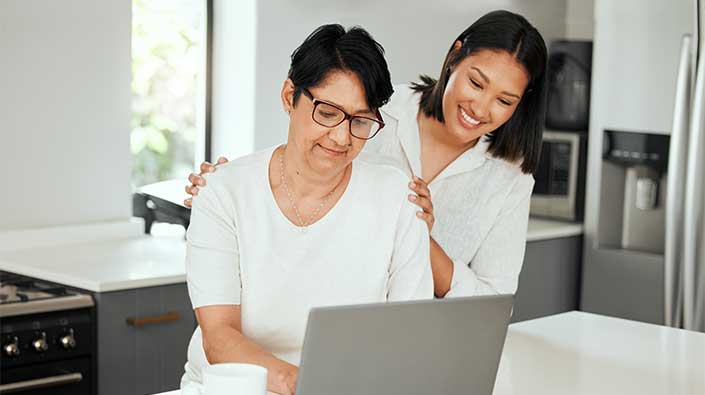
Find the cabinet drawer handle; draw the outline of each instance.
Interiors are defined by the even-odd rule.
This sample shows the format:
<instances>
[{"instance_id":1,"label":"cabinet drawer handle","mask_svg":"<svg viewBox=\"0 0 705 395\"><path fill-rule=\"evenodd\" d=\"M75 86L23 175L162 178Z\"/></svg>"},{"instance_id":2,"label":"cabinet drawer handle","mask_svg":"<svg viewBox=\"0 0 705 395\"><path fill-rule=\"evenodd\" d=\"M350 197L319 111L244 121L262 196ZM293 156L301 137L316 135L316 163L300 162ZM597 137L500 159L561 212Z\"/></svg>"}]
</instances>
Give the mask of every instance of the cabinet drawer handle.
<instances>
[{"instance_id":1,"label":"cabinet drawer handle","mask_svg":"<svg viewBox=\"0 0 705 395\"><path fill-rule=\"evenodd\" d=\"M161 316L143 317L140 318L136 317L130 317L126 319L127 324L136 328L140 328L146 325L158 324L166 322L177 321L181 318L178 312L169 312Z\"/></svg>"}]
</instances>

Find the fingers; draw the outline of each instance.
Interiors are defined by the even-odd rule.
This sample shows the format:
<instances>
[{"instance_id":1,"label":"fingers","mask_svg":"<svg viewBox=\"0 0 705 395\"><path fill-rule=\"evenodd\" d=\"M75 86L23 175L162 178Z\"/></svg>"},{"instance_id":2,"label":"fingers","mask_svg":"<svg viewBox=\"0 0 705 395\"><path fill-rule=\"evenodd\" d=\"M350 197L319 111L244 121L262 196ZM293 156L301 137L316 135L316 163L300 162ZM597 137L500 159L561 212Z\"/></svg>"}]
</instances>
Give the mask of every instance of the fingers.
<instances>
[{"instance_id":1,"label":"fingers","mask_svg":"<svg viewBox=\"0 0 705 395\"><path fill-rule=\"evenodd\" d=\"M409 188L416 194L409 194L408 199L419 207L424 211L417 211L416 216L426 222L430 233L435 221L433 206L430 191L425 181L418 177L414 176L412 180L409 184Z\"/></svg>"},{"instance_id":2,"label":"fingers","mask_svg":"<svg viewBox=\"0 0 705 395\"><path fill-rule=\"evenodd\" d=\"M430 191L428 188L426 183L421 179L415 176L414 176L412 181L409 184L409 188L416 194L411 194L408 196L409 200L416 204L421 208L427 213L433 213L433 204L431 198Z\"/></svg>"},{"instance_id":3,"label":"fingers","mask_svg":"<svg viewBox=\"0 0 705 395\"><path fill-rule=\"evenodd\" d=\"M414 176L412 180L409 184L409 188L415 192L420 196L424 196L430 199L430 191L426 183L421 178Z\"/></svg>"},{"instance_id":4,"label":"fingers","mask_svg":"<svg viewBox=\"0 0 705 395\"><path fill-rule=\"evenodd\" d=\"M433 214L421 211L416 212L416 216L422 220L427 224L429 232L431 232L432 229L435 222L435 218Z\"/></svg>"},{"instance_id":5,"label":"fingers","mask_svg":"<svg viewBox=\"0 0 705 395\"><path fill-rule=\"evenodd\" d=\"M200 168L200 175L204 174L205 173L210 173L215 172L217 166L223 164L228 163L228 159L223 156L219 156L215 164L211 164L210 162L205 161L201 163Z\"/></svg>"},{"instance_id":6,"label":"fingers","mask_svg":"<svg viewBox=\"0 0 705 395\"><path fill-rule=\"evenodd\" d=\"M188 208L192 208L192 198L189 198L184 200L184 205Z\"/></svg>"},{"instance_id":7,"label":"fingers","mask_svg":"<svg viewBox=\"0 0 705 395\"><path fill-rule=\"evenodd\" d=\"M219 165L223 164L228 162L228 159L226 157L222 156L219 156L216 162L216 166Z\"/></svg>"},{"instance_id":8,"label":"fingers","mask_svg":"<svg viewBox=\"0 0 705 395\"><path fill-rule=\"evenodd\" d=\"M215 171L215 166L212 164L206 161L204 161L200 166L200 174L209 173L211 173Z\"/></svg>"},{"instance_id":9,"label":"fingers","mask_svg":"<svg viewBox=\"0 0 705 395\"><path fill-rule=\"evenodd\" d=\"M194 186L203 186L207 183L205 183L205 179L200 175L194 174L196 173L190 173L188 177L189 182Z\"/></svg>"},{"instance_id":10,"label":"fingers","mask_svg":"<svg viewBox=\"0 0 705 395\"><path fill-rule=\"evenodd\" d=\"M199 192L199 188L196 186L192 185L188 185L184 188L186 193L192 196L197 196Z\"/></svg>"},{"instance_id":11,"label":"fingers","mask_svg":"<svg viewBox=\"0 0 705 395\"><path fill-rule=\"evenodd\" d=\"M433 205L430 199L429 198L418 195L413 194L409 194L408 197L409 201L410 201L420 207L425 212L429 213L433 213Z\"/></svg>"},{"instance_id":12,"label":"fingers","mask_svg":"<svg viewBox=\"0 0 705 395\"><path fill-rule=\"evenodd\" d=\"M202 175L206 173L210 173L215 172L217 166L228 162L227 158L222 156L217 159L215 166L209 162L205 161L201 163L200 168L200 174L193 173L189 174L188 179L191 184L185 187L186 193L192 196L198 195L199 190L198 186L202 187L206 185L206 181ZM184 200L184 203L187 207L191 207L191 198Z\"/></svg>"}]
</instances>

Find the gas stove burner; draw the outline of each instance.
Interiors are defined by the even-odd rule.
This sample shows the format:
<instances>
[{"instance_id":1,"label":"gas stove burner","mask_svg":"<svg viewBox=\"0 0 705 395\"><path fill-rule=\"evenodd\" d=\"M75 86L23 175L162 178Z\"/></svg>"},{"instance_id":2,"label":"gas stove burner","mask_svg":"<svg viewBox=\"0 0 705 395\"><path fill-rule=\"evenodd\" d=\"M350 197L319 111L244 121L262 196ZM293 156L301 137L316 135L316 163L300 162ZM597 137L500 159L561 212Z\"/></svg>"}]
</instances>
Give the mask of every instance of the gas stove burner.
<instances>
[{"instance_id":1,"label":"gas stove burner","mask_svg":"<svg viewBox=\"0 0 705 395\"><path fill-rule=\"evenodd\" d=\"M70 308L91 307L93 303L91 296L57 284L7 272L0 271L0 317L5 317L32 312L55 311Z\"/></svg>"},{"instance_id":2,"label":"gas stove burner","mask_svg":"<svg viewBox=\"0 0 705 395\"><path fill-rule=\"evenodd\" d=\"M17 287L14 285L4 284L0 283L0 303L15 301L18 297L17 296Z\"/></svg>"},{"instance_id":3,"label":"gas stove burner","mask_svg":"<svg viewBox=\"0 0 705 395\"><path fill-rule=\"evenodd\" d=\"M39 280L36 280L10 273L0 272L0 304L20 302L25 302L33 300L47 299L72 294L64 287Z\"/></svg>"}]
</instances>

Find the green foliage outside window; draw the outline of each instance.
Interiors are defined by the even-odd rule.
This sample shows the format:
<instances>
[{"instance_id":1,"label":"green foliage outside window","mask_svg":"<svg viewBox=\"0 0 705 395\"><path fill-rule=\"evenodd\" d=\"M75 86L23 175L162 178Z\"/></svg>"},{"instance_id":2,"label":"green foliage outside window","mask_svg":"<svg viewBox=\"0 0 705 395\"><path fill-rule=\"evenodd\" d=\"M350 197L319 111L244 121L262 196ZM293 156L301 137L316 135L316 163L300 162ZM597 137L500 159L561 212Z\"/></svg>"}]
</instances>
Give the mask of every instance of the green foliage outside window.
<instances>
[{"instance_id":1,"label":"green foliage outside window","mask_svg":"<svg viewBox=\"0 0 705 395\"><path fill-rule=\"evenodd\" d=\"M194 168L196 142L201 129L198 125L199 97L199 84L204 64L203 37L203 0L133 0L132 43L132 105L131 150L133 157L132 182L135 187L172 178L183 178Z\"/></svg>"}]
</instances>

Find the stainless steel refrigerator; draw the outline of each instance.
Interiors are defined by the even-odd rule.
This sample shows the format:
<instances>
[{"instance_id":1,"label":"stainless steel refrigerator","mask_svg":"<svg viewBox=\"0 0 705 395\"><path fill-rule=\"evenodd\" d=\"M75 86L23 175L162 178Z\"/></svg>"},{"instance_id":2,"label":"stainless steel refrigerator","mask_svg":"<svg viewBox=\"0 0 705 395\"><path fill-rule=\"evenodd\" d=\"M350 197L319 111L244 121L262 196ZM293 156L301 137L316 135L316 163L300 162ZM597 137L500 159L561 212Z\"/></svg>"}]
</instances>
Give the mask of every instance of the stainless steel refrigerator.
<instances>
[{"instance_id":1,"label":"stainless steel refrigerator","mask_svg":"<svg viewBox=\"0 0 705 395\"><path fill-rule=\"evenodd\" d=\"M705 331L705 23L705 0L595 0L592 88L585 218L585 244L581 296L581 310L700 331Z\"/></svg>"}]
</instances>

